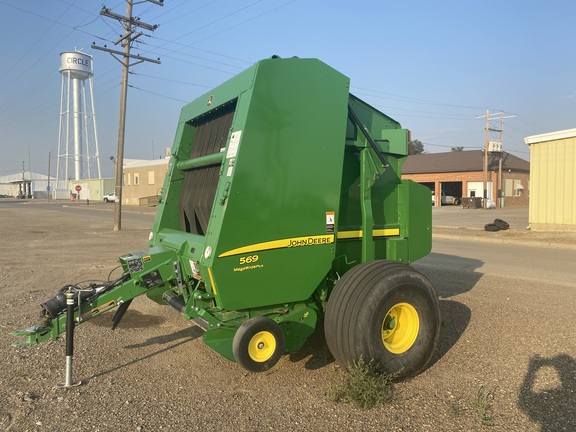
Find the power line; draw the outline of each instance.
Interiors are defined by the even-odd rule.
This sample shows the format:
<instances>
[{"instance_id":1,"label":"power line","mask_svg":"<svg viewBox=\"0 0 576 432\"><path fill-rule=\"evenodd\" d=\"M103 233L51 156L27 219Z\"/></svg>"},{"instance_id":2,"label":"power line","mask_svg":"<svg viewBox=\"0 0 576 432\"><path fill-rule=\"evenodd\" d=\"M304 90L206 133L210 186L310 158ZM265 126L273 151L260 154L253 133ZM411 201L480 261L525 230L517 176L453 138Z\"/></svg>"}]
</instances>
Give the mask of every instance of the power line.
<instances>
[{"instance_id":1,"label":"power line","mask_svg":"<svg viewBox=\"0 0 576 432\"><path fill-rule=\"evenodd\" d=\"M60 2L68 5L72 8L79 10L88 14L89 15L95 15L95 11L90 11L79 6L78 7L75 3L79 0L74 0L74 2L71 2L63 0L59 0ZM98 10L97 8L96 11Z\"/></svg>"},{"instance_id":2,"label":"power line","mask_svg":"<svg viewBox=\"0 0 576 432\"><path fill-rule=\"evenodd\" d=\"M425 142L421 141L423 145L434 147L447 148L452 148L457 146L449 145L444 145L434 144L427 142ZM483 147L479 146L469 146L463 145L459 147L462 147L468 149L480 149Z\"/></svg>"},{"instance_id":3,"label":"power line","mask_svg":"<svg viewBox=\"0 0 576 432\"><path fill-rule=\"evenodd\" d=\"M154 76L135 72L130 72L134 75L150 78L157 79L168 82L171 82L181 84L194 86L206 88L210 89L214 88L211 86L200 84L183 81L170 79L163 77Z\"/></svg>"},{"instance_id":4,"label":"power line","mask_svg":"<svg viewBox=\"0 0 576 432\"><path fill-rule=\"evenodd\" d=\"M194 42L196 44L204 41L208 39L221 34L238 27L242 26L247 23L263 16L280 9L286 6L295 2L297 0L291 0L272 9L267 11L248 19L227 28L221 31L205 37L201 39Z\"/></svg>"},{"instance_id":5,"label":"power line","mask_svg":"<svg viewBox=\"0 0 576 432\"><path fill-rule=\"evenodd\" d=\"M430 111L426 111L416 110L409 108L400 108L397 106L389 106L374 104L375 107L403 111L407 111L411 113L419 113L428 114L445 115L450 117L441 117L445 119L466 120L474 120L467 114L449 113L445 113ZM356 92L355 95L362 94Z\"/></svg>"},{"instance_id":6,"label":"power line","mask_svg":"<svg viewBox=\"0 0 576 432\"><path fill-rule=\"evenodd\" d=\"M295 2L297 0L291 0L276 7L245 20L239 22L220 31L193 42L193 44L197 44L218 35L238 27L242 26L247 23L284 7ZM256 4L260 3L264 0L258 0L252 3L226 15L191 31L166 42L167 43L157 48L161 48L170 43L175 43L179 40L196 32L211 26L214 24L232 16L249 8ZM236 60L252 63L245 60L237 59ZM189 44L188 47L192 48Z\"/></svg>"},{"instance_id":7,"label":"power line","mask_svg":"<svg viewBox=\"0 0 576 432\"><path fill-rule=\"evenodd\" d=\"M39 41L41 41L52 29L56 24L60 24L59 20L66 14L71 7L71 4L56 20L52 20L52 25L33 43L30 46L17 60L8 67L0 77L0 81L16 66L20 63L21 59L28 58L28 55ZM14 80L18 78L17 75L13 80L8 82L3 88L5 88L13 83ZM40 60L38 58L34 65Z\"/></svg>"},{"instance_id":8,"label":"power line","mask_svg":"<svg viewBox=\"0 0 576 432\"><path fill-rule=\"evenodd\" d=\"M161 38L156 36L155 34L150 37L153 39L180 46L180 47L193 49L199 51L206 53L215 55L233 60L234 60L248 64L252 64L253 62L235 57L223 54L193 46L189 44L185 44L174 41ZM165 44L156 48L160 48L167 44Z\"/></svg>"},{"instance_id":9,"label":"power line","mask_svg":"<svg viewBox=\"0 0 576 432\"><path fill-rule=\"evenodd\" d=\"M38 56L34 56L35 61L26 69L30 70L48 55L75 31L86 34L103 41L109 42L110 41L77 28L85 25L85 23L75 27L62 23L60 20L71 7L76 7L73 3L62 1L70 6L60 15L58 19L54 20L48 17L11 5L5 3L0 1L0 3L29 14L49 21L53 23L45 33L31 45L27 52L34 48L56 24L72 30L54 44L53 44L51 48L44 50L44 55ZM11 100L20 99L27 94L31 94L35 93L35 88L39 88L42 87L42 82L46 82L56 74L55 72L50 72L43 77L45 78L40 78L33 87L28 87L23 94L22 91ZM3 90L7 88L15 81L21 77L21 74L17 74L13 79L6 82L2 89ZM25 55L24 53L12 66L16 66ZM6 109L11 105L10 100L5 101ZM92 13L81 8L77 7L76 8L92 15ZM11 70L7 70L3 76L7 74ZM96 19L100 18L98 14Z\"/></svg>"},{"instance_id":10,"label":"power line","mask_svg":"<svg viewBox=\"0 0 576 432\"><path fill-rule=\"evenodd\" d=\"M196 56L191 54L184 53L178 50L165 48L164 46L155 46L146 42L140 42L144 45L155 49L149 50L141 50L144 52L153 53L157 50L160 49L168 52L175 53L190 57L199 59L225 66L227 66L238 69L243 69L243 67L222 62L221 61L213 60L203 57ZM198 65L201 66L203 65Z\"/></svg>"},{"instance_id":11,"label":"power line","mask_svg":"<svg viewBox=\"0 0 576 432\"><path fill-rule=\"evenodd\" d=\"M190 101L187 101L172 97L166 95L143 89L133 85L129 84L128 86L137 90L139 90L143 92L151 94L165 98L179 102L183 103L187 103Z\"/></svg>"},{"instance_id":12,"label":"power line","mask_svg":"<svg viewBox=\"0 0 576 432\"><path fill-rule=\"evenodd\" d=\"M199 10L211 5L212 4L217 2L221 0L214 0L202 5L197 8L187 12L178 15L178 16L160 23L163 26L169 23L185 17L198 11ZM160 17L173 12L174 10L183 5L178 5L170 10L166 10L165 12L158 14L151 18L156 21L160 18ZM149 11L147 10L140 15L143 15ZM169 2L173 4L173 1ZM183 0L186 1L188 0Z\"/></svg>"},{"instance_id":13,"label":"power line","mask_svg":"<svg viewBox=\"0 0 576 432\"><path fill-rule=\"evenodd\" d=\"M176 61L184 63L203 68L215 71L224 73L230 75L234 75L235 73L212 67L189 61L183 59L168 55L165 54L161 57L171 59Z\"/></svg>"},{"instance_id":14,"label":"power line","mask_svg":"<svg viewBox=\"0 0 576 432\"><path fill-rule=\"evenodd\" d=\"M403 101L407 103L413 103L431 105L445 106L477 110L482 109L485 107L470 106L429 100L404 96L396 94L388 93L376 90L363 88L361 87L352 86L351 88L376 93L380 95L388 96L387 99ZM401 98L399 99L393 99L395 98ZM393 98L388 97L392 96Z\"/></svg>"},{"instance_id":15,"label":"power line","mask_svg":"<svg viewBox=\"0 0 576 432\"><path fill-rule=\"evenodd\" d=\"M245 10L254 5L262 2L264 0L257 0L252 3L226 15L222 17L212 21L202 26L198 27L191 31L175 38L170 42L176 41L192 34L206 28L210 27L214 24L223 20L244 10Z\"/></svg>"}]
</instances>

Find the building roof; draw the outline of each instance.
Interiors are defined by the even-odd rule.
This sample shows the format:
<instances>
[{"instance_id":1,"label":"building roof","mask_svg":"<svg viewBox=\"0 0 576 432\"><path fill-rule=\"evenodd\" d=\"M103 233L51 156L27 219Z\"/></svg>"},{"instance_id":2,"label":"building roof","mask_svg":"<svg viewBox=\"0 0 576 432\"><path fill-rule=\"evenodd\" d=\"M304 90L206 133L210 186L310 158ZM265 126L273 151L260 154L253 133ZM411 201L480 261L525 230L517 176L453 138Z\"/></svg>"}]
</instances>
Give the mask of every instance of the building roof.
<instances>
[{"instance_id":1,"label":"building roof","mask_svg":"<svg viewBox=\"0 0 576 432\"><path fill-rule=\"evenodd\" d=\"M548 133L537 135L529 136L524 138L525 144L532 145L530 144L535 144L548 141L557 140L576 137L576 129L568 129L565 130Z\"/></svg>"},{"instance_id":2,"label":"building roof","mask_svg":"<svg viewBox=\"0 0 576 432\"><path fill-rule=\"evenodd\" d=\"M483 171L484 167L483 154L483 150L475 150L471 151L462 151L439 153L428 153L413 155L409 155L403 166L402 173L407 174L439 173L456 172L472 172ZM508 170L526 172L530 172L530 163L518 157L506 152L502 152L502 168ZM496 153L489 153L488 162L488 170L493 171L498 170L499 160L499 155Z\"/></svg>"},{"instance_id":3,"label":"building roof","mask_svg":"<svg viewBox=\"0 0 576 432\"><path fill-rule=\"evenodd\" d=\"M27 171L23 172L14 172L16 173L0 176L0 184L15 183L22 182L24 176L24 181L39 180L47 180L48 176L38 173ZM51 177L54 179L54 176Z\"/></svg>"},{"instance_id":4,"label":"building roof","mask_svg":"<svg viewBox=\"0 0 576 432\"><path fill-rule=\"evenodd\" d=\"M169 158L165 158L161 159L148 160L134 159L124 159L123 168L134 168L147 167L161 165L167 165Z\"/></svg>"}]
</instances>

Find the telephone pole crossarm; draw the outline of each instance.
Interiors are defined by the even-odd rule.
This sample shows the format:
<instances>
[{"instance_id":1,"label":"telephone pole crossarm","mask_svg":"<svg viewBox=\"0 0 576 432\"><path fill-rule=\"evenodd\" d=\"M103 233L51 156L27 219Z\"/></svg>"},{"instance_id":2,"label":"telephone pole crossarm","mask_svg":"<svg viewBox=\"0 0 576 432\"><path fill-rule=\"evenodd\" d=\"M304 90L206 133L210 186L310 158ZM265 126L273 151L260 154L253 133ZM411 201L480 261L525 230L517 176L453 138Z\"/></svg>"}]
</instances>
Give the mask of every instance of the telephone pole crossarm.
<instances>
[{"instance_id":1,"label":"telephone pole crossarm","mask_svg":"<svg viewBox=\"0 0 576 432\"><path fill-rule=\"evenodd\" d=\"M146 30L153 31L157 29L159 25L153 25L142 22L139 19L131 17L127 17L113 12L110 9L103 7L100 12L100 15L115 19L121 22L127 23L133 26L140 27Z\"/></svg>"},{"instance_id":2,"label":"telephone pole crossarm","mask_svg":"<svg viewBox=\"0 0 576 432\"><path fill-rule=\"evenodd\" d=\"M148 2L152 3L159 6L164 6L164 0L144 0L143 2L147 1Z\"/></svg>"},{"instance_id":3,"label":"telephone pole crossarm","mask_svg":"<svg viewBox=\"0 0 576 432\"><path fill-rule=\"evenodd\" d=\"M106 47L101 47L94 44L92 44L90 48L94 49L107 52L113 54L125 57L126 58L137 59L135 60L151 62L157 64L161 64L161 61L158 59L153 59L132 54L127 54L123 51L113 50Z\"/></svg>"}]
</instances>

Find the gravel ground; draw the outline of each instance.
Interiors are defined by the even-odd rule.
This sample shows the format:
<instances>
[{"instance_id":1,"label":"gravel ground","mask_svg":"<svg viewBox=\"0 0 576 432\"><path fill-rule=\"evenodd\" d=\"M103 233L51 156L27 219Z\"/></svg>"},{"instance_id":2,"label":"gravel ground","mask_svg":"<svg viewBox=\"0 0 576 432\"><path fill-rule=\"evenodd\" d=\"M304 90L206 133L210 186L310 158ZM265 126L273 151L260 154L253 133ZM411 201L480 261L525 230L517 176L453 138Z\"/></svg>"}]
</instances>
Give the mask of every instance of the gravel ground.
<instances>
[{"instance_id":1,"label":"gravel ground","mask_svg":"<svg viewBox=\"0 0 576 432\"><path fill-rule=\"evenodd\" d=\"M466 271L442 272L421 268L438 288L443 319L440 344L429 368L417 377L394 385L394 401L382 407L364 410L330 400L334 386L346 376L329 354L321 330L313 335L300 353L284 356L276 367L264 374L250 374L210 350L202 343L201 332L171 309L142 298L136 298L117 330L110 330L111 313L78 327L75 338L74 378L84 383L72 389L55 389L56 384L64 382L65 338L30 347L14 348L9 332L36 323L40 304L67 283L106 278L121 254L146 248L149 228L124 223L122 232L112 233L109 223L87 220L50 211L28 212L22 209L1 208L0 283L2 311L0 328L6 337L0 347L3 366L0 370L0 429L10 431L154 431L166 430L231 431L288 430L343 431L576 431L576 370L574 333L574 288L525 282ZM550 310L545 326L536 318Z\"/></svg>"}]
</instances>

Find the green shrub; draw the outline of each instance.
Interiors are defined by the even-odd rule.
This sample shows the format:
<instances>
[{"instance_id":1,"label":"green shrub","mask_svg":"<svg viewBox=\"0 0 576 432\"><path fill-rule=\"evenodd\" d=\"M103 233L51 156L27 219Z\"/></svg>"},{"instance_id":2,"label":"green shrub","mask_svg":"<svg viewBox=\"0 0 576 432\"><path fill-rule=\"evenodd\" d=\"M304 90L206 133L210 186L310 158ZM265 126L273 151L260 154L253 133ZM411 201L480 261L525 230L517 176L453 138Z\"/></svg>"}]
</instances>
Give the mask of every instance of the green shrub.
<instances>
[{"instance_id":1,"label":"green shrub","mask_svg":"<svg viewBox=\"0 0 576 432\"><path fill-rule=\"evenodd\" d=\"M479 425L484 426L489 426L493 425L493 406L494 392L487 390L482 386L480 386L476 393L473 401L474 407L477 412L477 421Z\"/></svg>"},{"instance_id":2,"label":"green shrub","mask_svg":"<svg viewBox=\"0 0 576 432\"><path fill-rule=\"evenodd\" d=\"M351 403L360 408L365 409L369 409L390 402L393 398L393 381L395 376L383 372L379 363L373 360L367 363L361 358L358 362L354 362L348 369L348 373L343 382L337 383L330 398L336 402L340 402Z\"/></svg>"}]
</instances>

